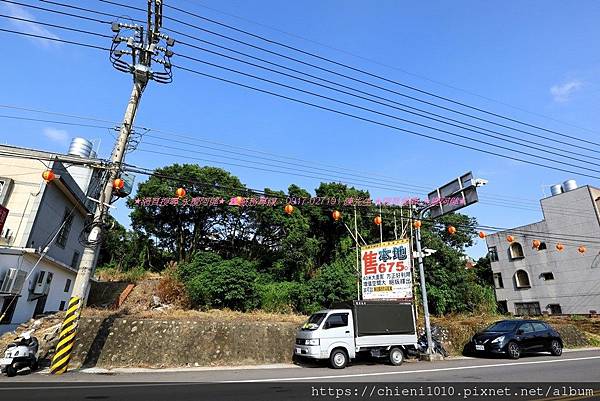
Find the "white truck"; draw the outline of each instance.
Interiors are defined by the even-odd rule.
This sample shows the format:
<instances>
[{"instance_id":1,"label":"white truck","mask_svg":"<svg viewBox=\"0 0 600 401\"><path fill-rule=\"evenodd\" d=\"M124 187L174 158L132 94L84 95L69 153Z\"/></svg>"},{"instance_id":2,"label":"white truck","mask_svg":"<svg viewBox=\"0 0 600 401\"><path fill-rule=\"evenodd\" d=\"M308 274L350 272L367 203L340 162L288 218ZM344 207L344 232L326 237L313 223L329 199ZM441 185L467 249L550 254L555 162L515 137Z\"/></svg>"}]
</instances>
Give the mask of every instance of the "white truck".
<instances>
[{"instance_id":1,"label":"white truck","mask_svg":"<svg viewBox=\"0 0 600 401\"><path fill-rule=\"evenodd\" d=\"M400 365L408 353L415 350L417 341L413 304L391 301L353 301L335 305L332 309L322 310L311 315L307 322L298 330L294 348L294 359L309 358L319 360L328 359L331 367L335 369L342 369L360 353L367 353L374 357L385 358L393 365Z\"/></svg>"}]
</instances>

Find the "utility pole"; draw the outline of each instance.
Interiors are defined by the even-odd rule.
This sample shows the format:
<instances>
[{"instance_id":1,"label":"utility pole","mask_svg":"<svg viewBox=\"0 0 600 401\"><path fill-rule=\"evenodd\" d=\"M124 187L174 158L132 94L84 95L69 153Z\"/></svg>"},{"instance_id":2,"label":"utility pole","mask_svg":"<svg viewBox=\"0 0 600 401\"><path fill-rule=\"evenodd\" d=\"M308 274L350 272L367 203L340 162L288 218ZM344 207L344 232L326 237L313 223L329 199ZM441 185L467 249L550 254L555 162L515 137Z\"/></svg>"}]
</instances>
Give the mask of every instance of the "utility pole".
<instances>
[{"instance_id":1,"label":"utility pole","mask_svg":"<svg viewBox=\"0 0 600 401\"><path fill-rule=\"evenodd\" d=\"M112 201L114 193L113 183L119 176L142 94L150 80L165 84L172 82L172 76L170 58L174 53L168 48L174 45L174 40L161 32L162 22L162 0L148 0L147 19L147 26L113 22L111 28L114 33L110 54L110 59L114 67L121 72L133 74L133 86L118 138L112 153L110 168L94 214L90 232L83 253L67 311L50 369L52 374L61 374L66 371L75 339L78 318L87 298L90 280L93 275L97 260L108 207ZM152 71L153 62L162 66L162 71ZM120 33L124 30L132 32L130 36L124 36ZM123 56L131 56L131 62L124 61ZM130 49L120 49L125 46Z\"/></svg>"}]
</instances>

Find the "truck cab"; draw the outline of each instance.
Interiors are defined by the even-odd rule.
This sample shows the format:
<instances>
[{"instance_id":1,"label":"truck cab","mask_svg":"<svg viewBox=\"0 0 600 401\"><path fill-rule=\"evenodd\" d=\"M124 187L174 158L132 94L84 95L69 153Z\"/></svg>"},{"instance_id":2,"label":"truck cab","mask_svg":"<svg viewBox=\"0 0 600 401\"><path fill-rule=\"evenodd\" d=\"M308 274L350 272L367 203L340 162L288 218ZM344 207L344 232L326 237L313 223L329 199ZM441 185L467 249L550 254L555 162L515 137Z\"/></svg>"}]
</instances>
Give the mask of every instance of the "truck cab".
<instances>
[{"instance_id":1,"label":"truck cab","mask_svg":"<svg viewBox=\"0 0 600 401\"><path fill-rule=\"evenodd\" d=\"M377 302L355 301L352 304L341 305L346 307L322 310L311 315L305 324L299 328L296 337L294 352L295 357L319 360L328 359L331 367L337 369L343 368L360 353L367 353L374 357L387 358L393 365L400 365L403 361L408 349L414 347L416 343L416 333L412 305L378 301Z\"/></svg>"}]
</instances>

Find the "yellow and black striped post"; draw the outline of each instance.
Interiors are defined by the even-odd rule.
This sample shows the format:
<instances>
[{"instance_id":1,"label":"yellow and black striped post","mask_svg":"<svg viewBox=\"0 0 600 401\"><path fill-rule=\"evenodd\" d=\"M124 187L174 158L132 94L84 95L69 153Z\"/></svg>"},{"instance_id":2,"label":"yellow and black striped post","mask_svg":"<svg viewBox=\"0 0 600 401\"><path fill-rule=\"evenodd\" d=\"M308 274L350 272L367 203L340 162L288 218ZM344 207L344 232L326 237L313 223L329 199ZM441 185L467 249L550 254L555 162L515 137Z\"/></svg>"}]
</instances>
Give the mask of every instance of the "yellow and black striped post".
<instances>
[{"instance_id":1,"label":"yellow and black striped post","mask_svg":"<svg viewBox=\"0 0 600 401\"><path fill-rule=\"evenodd\" d=\"M58 343L51 363L50 372L52 374L59 375L64 373L67 369L75 339L79 317L81 310L81 298L77 297L72 297L69 301L69 303L65 318L62 324Z\"/></svg>"}]
</instances>

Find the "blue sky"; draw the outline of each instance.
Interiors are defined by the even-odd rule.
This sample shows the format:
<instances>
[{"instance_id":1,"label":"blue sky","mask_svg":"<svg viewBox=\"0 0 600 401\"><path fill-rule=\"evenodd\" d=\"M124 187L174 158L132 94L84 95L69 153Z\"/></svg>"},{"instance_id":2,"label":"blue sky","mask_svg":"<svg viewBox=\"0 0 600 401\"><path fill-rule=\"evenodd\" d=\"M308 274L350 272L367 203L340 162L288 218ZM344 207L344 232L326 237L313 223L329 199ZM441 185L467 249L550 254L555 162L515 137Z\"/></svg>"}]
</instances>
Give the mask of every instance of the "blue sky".
<instances>
[{"instance_id":1,"label":"blue sky","mask_svg":"<svg viewBox=\"0 0 600 401\"><path fill-rule=\"evenodd\" d=\"M590 1L569 2L553 1L433 1L425 2L320 0L299 2L253 1L170 0L171 4L392 79L505 115L582 138L597 140L599 87L600 53L598 45L600 4ZM177 70L171 85L151 83L144 94L136 123L142 126L391 177L396 181L433 188L469 170L490 181L481 191L485 201L463 210L486 225L512 227L542 219L535 202L549 192L548 186L574 177L581 184L599 185L599 180L498 158L417 137ZM112 69L106 53L1 33L5 56L0 103L120 121L131 89L131 77ZM80 135L100 142L100 156L108 156L113 137L105 130L1 119L0 140L10 144L60 151L67 150L69 138ZM354 113L447 139L458 140L384 117L380 117L175 57L174 63ZM284 189L293 182L312 191L321 180L214 163L234 172L248 187ZM186 147L165 140L145 138L140 148L182 154L177 158L138 151L128 155L127 162L151 168L173 163L195 162L187 157L212 158L189 150L184 153L148 144ZM110 34L110 27L17 7L0 4L0 12ZM0 19L0 27L108 46L110 40ZM178 45L173 50L294 85L301 83ZM287 61L166 21L165 26L291 66ZM164 13L266 47L267 44L167 9ZM124 15L144 16L92 0L83 0L76 5ZM397 188L382 189L356 185L370 190L374 198L407 196L412 194ZM499 207L499 197L517 197L519 207ZM128 211L122 201L115 215L126 224ZM400 101L404 99L363 85L359 88ZM44 116L2 109L0 115ZM475 257L485 254L483 242L469 251ZM332 95L329 91L305 84L304 88ZM532 138L496 127L500 131L526 139ZM144 7L145 1L126 2ZM399 92L404 89L379 82ZM365 107L383 108L362 101ZM291 54L289 50L273 47L277 51ZM581 156L598 154L581 150ZM292 65L321 75L325 73ZM360 100L334 95L356 103ZM357 88L360 84L343 81Z\"/></svg>"}]
</instances>

